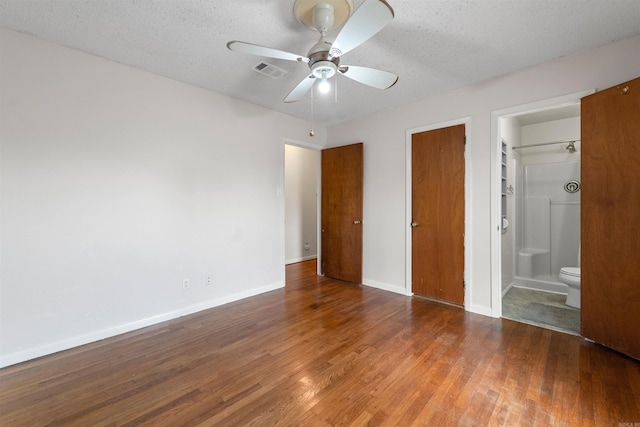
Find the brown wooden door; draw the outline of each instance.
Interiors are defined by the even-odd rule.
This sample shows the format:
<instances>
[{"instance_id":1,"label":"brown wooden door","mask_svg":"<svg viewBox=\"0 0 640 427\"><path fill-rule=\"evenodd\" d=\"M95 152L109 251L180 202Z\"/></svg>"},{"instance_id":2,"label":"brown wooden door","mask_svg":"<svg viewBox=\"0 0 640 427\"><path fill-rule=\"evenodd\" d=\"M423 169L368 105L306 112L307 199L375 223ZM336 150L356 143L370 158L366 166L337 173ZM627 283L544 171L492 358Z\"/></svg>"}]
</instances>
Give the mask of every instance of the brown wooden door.
<instances>
[{"instance_id":1,"label":"brown wooden door","mask_svg":"<svg viewBox=\"0 0 640 427\"><path fill-rule=\"evenodd\" d=\"M412 291L416 294L462 305L464 301L464 149L465 129L464 125L450 127L420 133L412 135Z\"/></svg>"},{"instance_id":2,"label":"brown wooden door","mask_svg":"<svg viewBox=\"0 0 640 427\"><path fill-rule=\"evenodd\" d=\"M581 207L581 334L587 338L640 360L640 78L631 81L583 98L581 104L581 178L582 182Z\"/></svg>"},{"instance_id":3,"label":"brown wooden door","mask_svg":"<svg viewBox=\"0 0 640 427\"><path fill-rule=\"evenodd\" d=\"M328 149L322 151L322 211L321 215L322 243L322 250L321 271L325 276L358 284L362 283L362 226L363 192L363 143Z\"/></svg>"}]
</instances>

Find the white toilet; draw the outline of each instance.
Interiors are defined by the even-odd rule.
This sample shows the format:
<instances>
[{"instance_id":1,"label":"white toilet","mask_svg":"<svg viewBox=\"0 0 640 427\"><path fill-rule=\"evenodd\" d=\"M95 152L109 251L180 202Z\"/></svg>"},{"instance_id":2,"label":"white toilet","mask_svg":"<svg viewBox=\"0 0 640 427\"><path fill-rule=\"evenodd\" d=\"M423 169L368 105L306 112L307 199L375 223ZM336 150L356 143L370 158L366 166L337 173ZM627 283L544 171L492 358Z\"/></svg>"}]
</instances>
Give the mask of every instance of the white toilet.
<instances>
[{"instance_id":1,"label":"white toilet","mask_svg":"<svg viewBox=\"0 0 640 427\"><path fill-rule=\"evenodd\" d=\"M580 249L578 252L578 267L562 267L559 274L559 280L568 285L568 292L566 300L566 305L576 308L580 308Z\"/></svg>"}]
</instances>

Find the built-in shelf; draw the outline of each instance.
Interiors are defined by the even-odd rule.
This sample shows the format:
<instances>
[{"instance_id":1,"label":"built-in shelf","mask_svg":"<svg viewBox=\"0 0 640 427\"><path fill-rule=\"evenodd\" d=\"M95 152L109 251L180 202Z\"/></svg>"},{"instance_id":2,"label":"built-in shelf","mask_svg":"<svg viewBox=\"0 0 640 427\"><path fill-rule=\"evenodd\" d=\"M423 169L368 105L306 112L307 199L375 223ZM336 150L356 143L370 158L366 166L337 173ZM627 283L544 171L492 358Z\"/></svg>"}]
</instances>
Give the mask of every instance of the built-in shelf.
<instances>
[{"instance_id":1,"label":"built-in shelf","mask_svg":"<svg viewBox=\"0 0 640 427\"><path fill-rule=\"evenodd\" d=\"M501 149L501 222L500 226L503 235L508 231L504 226L507 216L507 144L502 140Z\"/></svg>"}]
</instances>

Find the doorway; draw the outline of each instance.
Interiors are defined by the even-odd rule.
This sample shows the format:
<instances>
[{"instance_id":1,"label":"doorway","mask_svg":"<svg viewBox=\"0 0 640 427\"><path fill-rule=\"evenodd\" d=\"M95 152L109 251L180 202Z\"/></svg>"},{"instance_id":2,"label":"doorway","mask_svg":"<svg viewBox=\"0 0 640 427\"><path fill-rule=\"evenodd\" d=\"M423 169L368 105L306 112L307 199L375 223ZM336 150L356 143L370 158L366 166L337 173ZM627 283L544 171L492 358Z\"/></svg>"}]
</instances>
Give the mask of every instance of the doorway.
<instances>
[{"instance_id":1,"label":"doorway","mask_svg":"<svg viewBox=\"0 0 640 427\"><path fill-rule=\"evenodd\" d=\"M284 239L285 265L309 260L317 259L319 251L318 229L319 219L319 201L320 151L314 147L307 146L297 142L285 141L284 148L284 200L285 234Z\"/></svg>"},{"instance_id":2,"label":"doorway","mask_svg":"<svg viewBox=\"0 0 640 427\"><path fill-rule=\"evenodd\" d=\"M502 227L502 296L503 317L578 334L580 329L580 309L565 304L568 286L560 281L559 275L561 267L579 267L580 225L580 104L574 104L538 112L519 115L501 119L502 145L504 151L506 175L502 181L505 188L501 197L501 216L506 219ZM565 183L574 182L578 187L565 190Z\"/></svg>"},{"instance_id":3,"label":"doorway","mask_svg":"<svg viewBox=\"0 0 640 427\"><path fill-rule=\"evenodd\" d=\"M570 182L580 183L580 98L592 92L585 92L540 103L531 104L494 114L496 144L494 178L492 188L495 225L492 240L492 256L492 273L493 313L495 317L501 317L580 335L580 309L565 304L568 287L559 280L560 267L579 267L580 229L580 190L567 191L564 185Z\"/></svg>"},{"instance_id":4,"label":"doorway","mask_svg":"<svg viewBox=\"0 0 640 427\"><path fill-rule=\"evenodd\" d=\"M285 274L285 265L316 259L317 275L326 275L325 269L329 272L328 276L349 282L361 283L362 267L362 151L362 143L328 149L318 146L284 138L283 143L283 155L282 184L285 190L277 189L277 194L282 197L282 210L285 224L283 236L283 278ZM335 222L322 225L322 219L328 209L322 209L323 205L331 210L330 220ZM357 231L357 236L347 233L343 222L347 218L350 228ZM357 180L358 194L346 194L345 190L352 187ZM331 157L333 166L324 171ZM349 155L355 150L358 156ZM353 162L357 159L358 164L357 168ZM353 217L354 209L358 212ZM358 175L359 179L351 179ZM322 190L326 186L327 191Z\"/></svg>"}]
</instances>

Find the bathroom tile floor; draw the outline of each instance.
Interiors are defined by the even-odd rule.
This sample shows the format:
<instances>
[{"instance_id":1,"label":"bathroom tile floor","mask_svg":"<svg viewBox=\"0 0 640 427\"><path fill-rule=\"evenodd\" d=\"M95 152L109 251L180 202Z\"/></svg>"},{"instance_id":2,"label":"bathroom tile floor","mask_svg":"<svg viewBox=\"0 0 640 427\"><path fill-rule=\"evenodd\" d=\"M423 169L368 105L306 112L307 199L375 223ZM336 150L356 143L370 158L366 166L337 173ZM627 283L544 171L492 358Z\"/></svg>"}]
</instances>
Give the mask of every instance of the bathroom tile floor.
<instances>
[{"instance_id":1,"label":"bathroom tile floor","mask_svg":"<svg viewBox=\"0 0 640 427\"><path fill-rule=\"evenodd\" d=\"M566 296L564 295L529 289L512 287L502 299L502 314L504 318L564 332L576 335L580 335L580 310L569 306L565 304Z\"/></svg>"}]
</instances>

